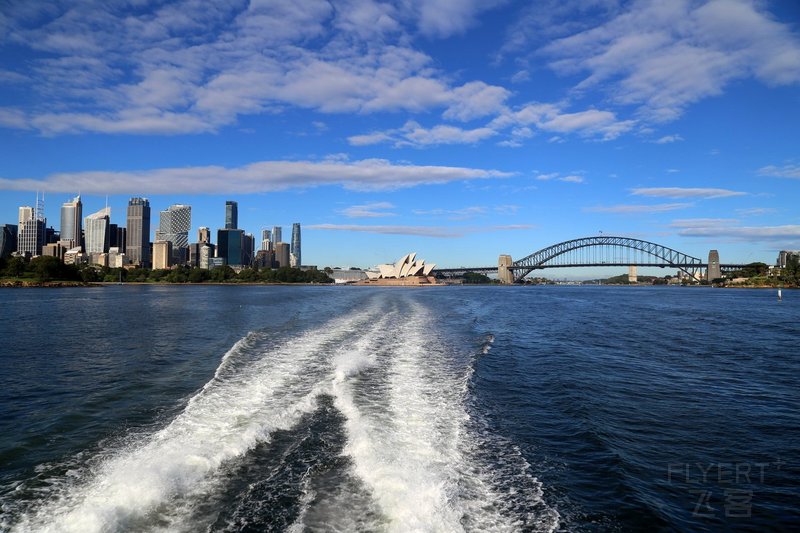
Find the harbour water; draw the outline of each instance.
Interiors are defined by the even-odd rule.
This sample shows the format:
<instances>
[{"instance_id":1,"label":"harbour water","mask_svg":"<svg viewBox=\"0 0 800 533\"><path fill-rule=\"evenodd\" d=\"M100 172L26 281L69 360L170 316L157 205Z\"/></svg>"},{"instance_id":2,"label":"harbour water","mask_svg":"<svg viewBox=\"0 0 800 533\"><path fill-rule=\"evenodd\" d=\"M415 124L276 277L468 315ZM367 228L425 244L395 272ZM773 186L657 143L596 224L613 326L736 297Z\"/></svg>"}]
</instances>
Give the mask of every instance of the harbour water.
<instances>
[{"instance_id":1,"label":"harbour water","mask_svg":"<svg viewBox=\"0 0 800 533\"><path fill-rule=\"evenodd\" d=\"M800 292L786 290L778 303L775 291L663 287L452 287L417 289L352 287L125 286L0 291L0 531L25 531L784 531L800 529Z\"/></svg>"}]
</instances>

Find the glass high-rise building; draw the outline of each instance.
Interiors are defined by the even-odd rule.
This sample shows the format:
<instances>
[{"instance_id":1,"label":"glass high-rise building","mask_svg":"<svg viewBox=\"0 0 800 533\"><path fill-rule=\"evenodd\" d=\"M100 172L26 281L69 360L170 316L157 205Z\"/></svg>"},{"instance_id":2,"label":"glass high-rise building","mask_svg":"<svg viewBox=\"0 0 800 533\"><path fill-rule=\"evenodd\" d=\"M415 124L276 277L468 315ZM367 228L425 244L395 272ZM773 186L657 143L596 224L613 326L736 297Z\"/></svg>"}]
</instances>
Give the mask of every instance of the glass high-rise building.
<instances>
[{"instance_id":1,"label":"glass high-rise building","mask_svg":"<svg viewBox=\"0 0 800 533\"><path fill-rule=\"evenodd\" d=\"M176 204L171 206L166 210L160 212L160 220L157 240L162 240L172 242L171 251L173 264L178 264L186 261L189 242L188 235L191 225L191 206L179 204Z\"/></svg>"},{"instance_id":2,"label":"glass high-rise building","mask_svg":"<svg viewBox=\"0 0 800 533\"><path fill-rule=\"evenodd\" d=\"M271 234L270 230L264 229L262 231L261 250L267 251L271 250Z\"/></svg>"},{"instance_id":3,"label":"glass high-rise building","mask_svg":"<svg viewBox=\"0 0 800 533\"><path fill-rule=\"evenodd\" d=\"M110 208L107 207L97 212L90 215L85 218L85 248L87 254L98 253L106 253L109 251L110 235Z\"/></svg>"},{"instance_id":4,"label":"glass high-rise building","mask_svg":"<svg viewBox=\"0 0 800 533\"><path fill-rule=\"evenodd\" d=\"M238 229L238 203L235 201L226 201L225 209L225 229Z\"/></svg>"},{"instance_id":5,"label":"glass high-rise building","mask_svg":"<svg viewBox=\"0 0 800 533\"><path fill-rule=\"evenodd\" d=\"M218 229L217 250L217 257L225 259L226 265L237 266L241 266L243 259L242 247L243 241L243 230L237 229Z\"/></svg>"},{"instance_id":6,"label":"glass high-rise building","mask_svg":"<svg viewBox=\"0 0 800 533\"><path fill-rule=\"evenodd\" d=\"M301 230L300 223L294 223L292 229L291 252L291 262L293 263L292 267L300 268L302 264L301 255Z\"/></svg>"},{"instance_id":7,"label":"glass high-rise building","mask_svg":"<svg viewBox=\"0 0 800 533\"><path fill-rule=\"evenodd\" d=\"M64 245L70 248L82 247L82 203L79 195L70 201L62 204L61 213L60 241L64 241Z\"/></svg>"},{"instance_id":8,"label":"glass high-rise building","mask_svg":"<svg viewBox=\"0 0 800 533\"><path fill-rule=\"evenodd\" d=\"M145 198L134 197L129 200L127 212L127 239L126 254L133 264L137 264L146 268L150 266L151 259L150 254L150 217L151 217L149 201Z\"/></svg>"},{"instance_id":9,"label":"glass high-rise building","mask_svg":"<svg viewBox=\"0 0 800 533\"><path fill-rule=\"evenodd\" d=\"M279 242L282 242L282 228L278 226L274 226L272 230L272 237L271 241L273 245L273 250L275 245L275 244Z\"/></svg>"},{"instance_id":10,"label":"glass high-rise building","mask_svg":"<svg viewBox=\"0 0 800 533\"><path fill-rule=\"evenodd\" d=\"M0 225L0 258L4 257L8 257L17 250L17 242L18 226L11 224Z\"/></svg>"}]
</instances>

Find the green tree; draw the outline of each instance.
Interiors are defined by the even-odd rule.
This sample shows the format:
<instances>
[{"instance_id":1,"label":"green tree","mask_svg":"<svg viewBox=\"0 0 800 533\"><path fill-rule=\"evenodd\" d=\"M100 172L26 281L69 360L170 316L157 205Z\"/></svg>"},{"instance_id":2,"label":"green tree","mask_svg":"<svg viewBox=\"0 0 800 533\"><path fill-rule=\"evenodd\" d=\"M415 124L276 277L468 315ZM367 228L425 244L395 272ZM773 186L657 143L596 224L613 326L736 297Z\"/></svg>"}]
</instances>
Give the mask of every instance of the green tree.
<instances>
[{"instance_id":1,"label":"green tree","mask_svg":"<svg viewBox=\"0 0 800 533\"><path fill-rule=\"evenodd\" d=\"M210 278L209 271L207 270L195 267L196 268L192 268L188 275L188 281L191 283L201 283L208 280Z\"/></svg>"},{"instance_id":2,"label":"green tree","mask_svg":"<svg viewBox=\"0 0 800 533\"><path fill-rule=\"evenodd\" d=\"M20 257L11 257L8 261L5 270L5 274L10 277L21 277L26 270L26 263L24 258Z\"/></svg>"},{"instance_id":3,"label":"green tree","mask_svg":"<svg viewBox=\"0 0 800 533\"><path fill-rule=\"evenodd\" d=\"M474 272L465 272L463 276L464 280L464 284L489 284L493 281L489 277L483 274Z\"/></svg>"},{"instance_id":4,"label":"green tree","mask_svg":"<svg viewBox=\"0 0 800 533\"><path fill-rule=\"evenodd\" d=\"M34 274L37 280L42 281L48 281L57 279L61 279L62 269L63 264L59 258L51 256L40 256L34 258L30 261L29 268Z\"/></svg>"}]
</instances>

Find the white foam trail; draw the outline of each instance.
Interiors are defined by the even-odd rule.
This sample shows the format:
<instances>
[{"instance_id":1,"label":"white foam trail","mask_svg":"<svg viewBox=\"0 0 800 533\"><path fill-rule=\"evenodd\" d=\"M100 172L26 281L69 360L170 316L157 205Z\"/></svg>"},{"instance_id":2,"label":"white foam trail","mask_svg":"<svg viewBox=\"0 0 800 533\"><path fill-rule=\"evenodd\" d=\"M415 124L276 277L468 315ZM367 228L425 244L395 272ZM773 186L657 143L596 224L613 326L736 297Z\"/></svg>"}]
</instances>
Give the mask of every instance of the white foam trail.
<instances>
[{"instance_id":1,"label":"white foam trail","mask_svg":"<svg viewBox=\"0 0 800 533\"><path fill-rule=\"evenodd\" d=\"M396 531L459 531L462 510L456 507L461 457L458 448L462 426L466 415L461 404L457 376L424 376L425 371L437 371L427 358L434 357L424 336L428 319L421 308L408 312L395 312L390 326L380 335L364 337L355 344L344 359L348 369L375 363L377 348L390 349L387 364L391 365L388 388L389 411L380 416L378 408L364 413L355 402L352 380L347 380L348 372L344 372L334 384L335 406L347 416L348 441L344 452L352 457L356 473L369 487L387 518L389 529Z\"/></svg>"},{"instance_id":2,"label":"white foam trail","mask_svg":"<svg viewBox=\"0 0 800 533\"><path fill-rule=\"evenodd\" d=\"M377 332L360 338L334 360L337 376L333 384L335 406L346 416L347 443L344 452L352 458L354 471L370 490L386 518L388 531L515 531L535 524L536 529L555 529L549 512L542 522L516 516L514 510L504 507L502 494L493 485L490 473L481 471L492 468L476 463L475 447L483 436L469 433L469 417L465 401L473 368L467 361L460 361L437 335L435 318L422 306L410 303L411 309L393 311L388 317L388 325ZM388 366L386 383L366 382L358 376L359 371L376 364ZM542 497L539 492L529 496L535 501Z\"/></svg>"},{"instance_id":3,"label":"white foam trail","mask_svg":"<svg viewBox=\"0 0 800 533\"><path fill-rule=\"evenodd\" d=\"M169 425L138 444L122 450L100 464L89 481L82 485L69 487L61 497L46 503L32 515L23 516L13 530L20 531L90 532L154 528L152 520L159 515L172 500L202 491L210 476L226 461L243 455L278 429L289 429L305 414L314 410L321 385L315 376L327 362L324 350L329 343L339 343L363 322L371 318L371 313L366 311L333 321L279 346L265 348L263 356L250 362L239 371L220 370L243 349L251 350L253 338L249 336L236 344L224 357L215 377L189 401L185 409ZM295 386L297 380L305 378L304 386Z\"/></svg>"}]
</instances>

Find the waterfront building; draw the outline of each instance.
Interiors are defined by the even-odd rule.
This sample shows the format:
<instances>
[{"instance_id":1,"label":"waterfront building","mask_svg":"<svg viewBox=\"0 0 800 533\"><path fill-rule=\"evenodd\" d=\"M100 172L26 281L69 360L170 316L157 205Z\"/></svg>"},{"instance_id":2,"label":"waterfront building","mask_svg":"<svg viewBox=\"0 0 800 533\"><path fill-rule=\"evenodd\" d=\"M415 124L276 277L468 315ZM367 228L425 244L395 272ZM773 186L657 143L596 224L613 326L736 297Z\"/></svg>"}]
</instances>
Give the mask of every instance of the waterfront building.
<instances>
[{"instance_id":1,"label":"waterfront building","mask_svg":"<svg viewBox=\"0 0 800 533\"><path fill-rule=\"evenodd\" d=\"M274 252L270 250L262 250L257 251L254 263L259 267L264 268L272 268L274 260Z\"/></svg>"},{"instance_id":2,"label":"waterfront building","mask_svg":"<svg viewBox=\"0 0 800 533\"><path fill-rule=\"evenodd\" d=\"M226 265L225 258L221 257L209 257L208 262L208 270L221 267Z\"/></svg>"},{"instance_id":3,"label":"waterfront building","mask_svg":"<svg viewBox=\"0 0 800 533\"><path fill-rule=\"evenodd\" d=\"M108 255L108 266L112 268L120 268L124 267L125 263L125 255L119 247L110 247Z\"/></svg>"},{"instance_id":4,"label":"waterfront building","mask_svg":"<svg viewBox=\"0 0 800 533\"><path fill-rule=\"evenodd\" d=\"M150 264L150 206L149 201L145 198L134 197L129 200L127 212L127 239L126 254L132 263L147 268Z\"/></svg>"},{"instance_id":5,"label":"waterfront building","mask_svg":"<svg viewBox=\"0 0 800 533\"><path fill-rule=\"evenodd\" d=\"M800 259L800 251L781 250L783 251L780 251L776 262L776 266L780 268L786 268L788 262L790 258L795 257Z\"/></svg>"},{"instance_id":6,"label":"waterfront building","mask_svg":"<svg viewBox=\"0 0 800 533\"><path fill-rule=\"evenodd\" d=\"M61 213L60 239L68 248L83 247L82 238L82 204L80 194L70 201L63 203L61 207Z\"/></svg>"},{"instance_id":7,"label":"waterfront building","mask_svg":"<svg viewBox=\"0 0 800 533\"><path fill-rule=\"evenodd\" d=\"M157 240L168 241L172 243L172 255L171 264L178 264L186 262L187 254L187 249L189 244L188 235L191 225L191 206L179 204L175 204L160 213L159 231L157 233Z\"/></svg>"},{"instance_id":8,"label":"waterfront building","mask_svg":"<svg viewBox=\"0 0 800 533\"><path fill-rule=\"evenodd\" d=\"M213 244L202 242L190 244L188 250L188 264L193 267L208 268L207 257L214 257L215 246ZM203 253L206 253L206 261L204 267L203 260Z\"/></svg>"},{"instance_id":9,"label":"waterfront building","mask_svg":"<svg viewBox=\"0 0 800 533\"><path fill-rule=\"evenodd\" d=\"M272 250L271 241L271 234L270 230L264 229L262 231L262 235L261 246L260 250L267 251Z\"/></svg>"},{"instance_id":10,"label":"waterfront building","mask_svg":"<svg viewBox=\"0 0 800 533\"><path fill-rule=\"evenodd\" d=\"M158 240L153 243L153 269L168 269L172 264L172 242L165 240Z\"/></svg>"},{"instance_id":11,"label":"waterfront building","mask_svg":"<svg viewBox=\"0 0 800 533\"><path fill-rule=\"evenodd\" d=\"M0 258L12 256L10 255L17 251L17 238L18 226L11 224L0 225Z\"/></svg>"},{"instance_id":12,"label":"waterfront building","mask_svg":"<svg viewBox=\"0 0 800 533\"><path fill-rule=\"evenodd\" d=\"M242 256L243 230L239 229L219 229L218 234L216 256L225 260L225 264L232 266L242 266Z\"/></svg>"},{"instance_id":13,"label":"waterfront building","mask_svg":"<svg viewBox=\"0 0 800 533\"><path fill-rule=\"evenodd\" d=\"M207 227L200 227L198 230L198 242L203 243L210 244L211 240L210 239L210 229Z\"/></svg>"},{"instance_id":14,"label":"waterfront building","mask_svg":"<svg viewBox=\"0 0 800 533\"><path fill-rule=\"evenodd\" d=\"M109 246L110 248L115 247L119 249L119 253L125 253L126 247L126 243L127 231L125 227L120 227L116 224L110 224L110 231Z\"/></svg>"},{"instance_id":15,"label":"waterfront building","mask_svg":"<svg viewBox=\"0 0 800 533\"><path fill-rule=\"evenodd\" d=\"M301 231L299 223L294 223L292 230L291 251L290 249L292 266L296 268L300 268L302 264L301 255Z\"/></svg>"},{"instance_id":16,"label":"waterfront building","mask_svg":"<svg viewBox=\"0 0 800 533\"><path fill-rule=\"evenodd\" d=\"M40 255L45 242L46 221L42 216L41 211L29 206L23 206L19 208L17 244L17 252L26 256L31 257Z\"/></svg>"},{"instance_id":17,"label":"waterfront building","mask_svg":"<svg viewBox=\"0 0 800 533\"><path fill-rule=\"evenodd\" d=\"M56 257L63 262L64 259L64 254L66 253L67 249L63 247L60 243L48 243L43 246L42 251L42 256L49 256Z\"/></svg>"},{"instance_id":18,"label":"waterfront building","mask_svg":"<svg viewBox=\"0 0 800 533\"><path fill-rule=\"evenodd\" d=\"M280 242L276 242L274 246L275 246L275 259L278 267L287 267L291 266L290 261L290 246L288 243Z\"/></svg>"},{"instance_id":19,"label":"waterfront building","mask_svg":"<svg viewBox=\"0 0 800 533\"><path fill-rule=\"evenodd\" d=\"M225 229L238 229L238 203L235 201L226 201L225 210Z\"/></svg>"},{"instance_id":20,"label":"waterfront building","mask_svg":"<svg viewBox=\"0 0 800 533\"><path fill-rule=\"evenodd\" d=\"M198 264L199 268L208 270L211 266L211 262L214 258L214 245L202 243L199 252L199 259Z\"/></svg>"},{"instance_id":21,"label":"waterfront building","mask_svg":"<svg viewBox=\"0 0 800 533\"><path fill-rule=\"evenodd\" d=\"M275 246L277 242L282 242L282 228L278 226L273 227L271 237L272 249L275 250Z\"/></svg>"},{"instance_id":22,"label":"waterfront building","mask_svg":"<svg viewBox=\"0 0 800 533\"><path fill-rule=\"evenodd\" d=\"M242 239L242 266L251 266L253 262L255 250L255 240L254 235L250 234L243 234Z\"/></svg>"},{"instance_id":23,"label":"waterfront building","mask_svg":"<svg viewBox=\"0 0 800 533\"><path fill-rule=\"evenodd\" d=\"M90 215L85 218L85 226L86 230L85 237L85 249L87 254L98 254L108 252L110 241L110 208L106 207L97 212Z\"/></svg>"}]
</instances>

